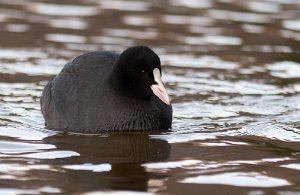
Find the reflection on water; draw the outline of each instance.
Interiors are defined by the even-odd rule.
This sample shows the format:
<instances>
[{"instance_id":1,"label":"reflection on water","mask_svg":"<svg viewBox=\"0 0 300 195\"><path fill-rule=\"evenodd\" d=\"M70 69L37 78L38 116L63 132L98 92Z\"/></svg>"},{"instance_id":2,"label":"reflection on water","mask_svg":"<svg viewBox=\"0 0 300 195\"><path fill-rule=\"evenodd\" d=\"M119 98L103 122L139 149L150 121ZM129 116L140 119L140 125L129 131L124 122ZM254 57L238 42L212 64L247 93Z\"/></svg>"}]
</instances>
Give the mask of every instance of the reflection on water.
<instances>
[{"instance_id":1,"label":"reflection on water","mask_svg":"<svg viewBox=\"0 0 300 195\"><path fill-rule=\"evenodd\" d=\"M270 73L272 74L271 75L275 77L290 79L295 78L300 78L300 64L298 63L293 62L289 61L285 61L281 62L276 62L272 64L268 64L267 67L270 71L274 71Z\"/></svg>"},{"instance_id":2,"label":"reflection on water","mask_svg":"<svg viewBox=\"0 0 300 195\"><path fill-rule=\"evenodd\" d=\"M242 187L277 187L289 185L291 184L285 180L271 177L265 176L259 173L253 172L248 173L242 172L233 172L231 173L224 173L216 175L202 175L202 176L186 178L182 181L180 182L187 183L209 184L221 184L237 186Z\"/></svg>"},{"instance_id":3,"label":"reflection on water","mask_svg":"<svg viewBox=\"0 0 300 195\"><path fill-rule=\"evenodd\" d=\"M44 15L56 15L61 16L59 15L68 16L86 16L95 15L99 13L99 9L98 8L94 6L72 5L55 4L37 3L32 3L34 4L30 4L30 6L27 6L28 10L33 12Z\"/></svg>"},{"instance_id":4,"label":"reflection on water","mask_svg":"<svg viewBox=\"0 0 300 195\"><path fill-rule=\"evenodd\" d=\"M150 139L147 134L123 134L91 135L87 136L81 135L63 135L59 134L54 136L50 136L44 139L44 143L54 145L61 150L70 150L79 153L81 157L78 162L83 162L96 163L139 163L155 161L162 161L167 159L169 155L170 150L170 146L167 141L162 140L158 139ZM79 144L73 144L75 143L81 143Z\"/></svg>"},{"instance_id":5,"label":"reflection on water","mask_svg":"<svg viewBox=\"0 0 300 195\"><path fill-rule=\"evenodd\" d=\"M18 0L12 1L0 0L0 194L40 194L63 193L92 194L125 193L148 194L154 193L171 194L299 194L300 148L300 95L300 60L299 56L300 46L300 4L298 0L250 0L246 1L230 0L183 0L145 1L105 0L48 1ZM173 101L174 119L172 131L164 132L84 135L55 132L44 128L44 121L40 113L39 98L42 90L47 81L58 72L67 61L86 51L103 49L120 52L129 45L148 45L160 55L163 66L163 76Z\"/></svg>"}]
</instances>

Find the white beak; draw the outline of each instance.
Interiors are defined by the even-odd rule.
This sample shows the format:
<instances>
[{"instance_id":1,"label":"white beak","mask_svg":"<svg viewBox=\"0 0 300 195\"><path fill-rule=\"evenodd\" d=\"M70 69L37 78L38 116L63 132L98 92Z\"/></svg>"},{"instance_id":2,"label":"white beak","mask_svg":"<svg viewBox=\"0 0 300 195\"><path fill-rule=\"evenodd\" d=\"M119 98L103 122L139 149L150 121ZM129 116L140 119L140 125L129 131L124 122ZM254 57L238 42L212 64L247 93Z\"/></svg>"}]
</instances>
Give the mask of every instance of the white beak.
<instances>
[{"instance_id":1,"label":"white beak","mask_svg":"<svg viewBox=\"0 0 300 195\"><path fill-rule=\"evenodd\" d=\"M153 71L154 79L157 83L158 84L151 85L151 88L154 94L162 101L168 105L170 105L170 98L162 81L161 78L160 70L157 68L156 67Z\"/></svg>"}]
</instances>

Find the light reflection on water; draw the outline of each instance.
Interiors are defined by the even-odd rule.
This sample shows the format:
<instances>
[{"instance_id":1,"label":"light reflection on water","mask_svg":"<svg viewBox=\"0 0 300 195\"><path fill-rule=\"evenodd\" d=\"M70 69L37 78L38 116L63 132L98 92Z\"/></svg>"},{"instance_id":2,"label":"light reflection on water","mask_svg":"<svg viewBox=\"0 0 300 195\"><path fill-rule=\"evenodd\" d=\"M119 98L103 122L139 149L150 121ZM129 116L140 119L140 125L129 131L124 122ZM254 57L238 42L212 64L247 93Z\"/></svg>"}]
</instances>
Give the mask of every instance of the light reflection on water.
<instances>
[{"instance_id":1,"label":"light reflection on water","mask_svg":"<svg viewBox=\"0 0 300 195\"><path fill-rule=\"evenodd\" d=\"M73 193L84 194L118 193L123 194L137 192L180 194L188 192L192 194L225 194L265 194L269 193L280 194L299 193L300 115L300 98L299 19L300 3L296 0L285 0L243 1L229 0L181 1L177 0L157 1L130 1L114 0L88 1L80 0L72 5L67 2L53 2L14 1L0 0L0 25L4 27L0 34L0 182L0 194L11 194ZM173 129L166 132L103 134L91 135L69 134L44 129L44 123L39 106L39 97L46 81L59 72L66 62L85 51L106 49L121 52L124 48L137 44L149 45L160 55L163 66L163 78L173 101L174 116Z\"/></svg>"},{"instance_id":2,"label":"light reflection on water","mask_svg":"<svg viewBox=\"0 0 300 195\"><path fill-rule=\"evenodd\" d=\"M230 185L242 187L278 187L282 186L291 185L290 183L285 180L277 178L274 178L263 175L259 173L253 172L248 173L242 172L234 172L230 173L225 173L213 175L205 175L194 177L186 178L180 182L186 183L207 184L217 184Z\"/></svg>"},{"instance_id":3,"label":"light reflection on water","mask_svg":"<svg viewBox=\"0 0 300 195\"><path fill-rule=\"evenodd\" d=\"M93 6L74 5L52 4L36 3L34 4L30 4L30 6L26 7L31 11L39 14L48 15L54 15L73 16L86 16L95 15L99 13L99 9L97 7Z\"/></svg>"}]
</instances>

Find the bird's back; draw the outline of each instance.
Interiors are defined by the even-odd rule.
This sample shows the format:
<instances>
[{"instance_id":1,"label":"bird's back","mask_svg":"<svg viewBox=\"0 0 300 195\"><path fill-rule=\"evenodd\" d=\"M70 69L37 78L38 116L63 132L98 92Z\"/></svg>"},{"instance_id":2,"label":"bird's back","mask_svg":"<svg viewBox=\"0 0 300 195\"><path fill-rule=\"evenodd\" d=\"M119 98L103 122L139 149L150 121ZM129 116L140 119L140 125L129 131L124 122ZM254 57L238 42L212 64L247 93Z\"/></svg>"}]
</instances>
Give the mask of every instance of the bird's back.
<instances>
[{"instance_id":1,"label":"bird's back","mask_svg":"<svg viewBox=\"0 0 300 195\"><path fill-rule=\"evenodd\" d=\"M92 118L87 114L89 109L93 109L93 102L96 96L101 96L104 84L111 72L113 64L119 55L109 52L103 52L97 51L93 52L87 53L77 57L65 65L61 72L50 81L49 81L44 90L41 99L42 112L47 122L46 126L53 129L79 129L87 126L89 122ZM86 112L81 112L82 110L86 110Z\"/></svg>"}]
</instances>

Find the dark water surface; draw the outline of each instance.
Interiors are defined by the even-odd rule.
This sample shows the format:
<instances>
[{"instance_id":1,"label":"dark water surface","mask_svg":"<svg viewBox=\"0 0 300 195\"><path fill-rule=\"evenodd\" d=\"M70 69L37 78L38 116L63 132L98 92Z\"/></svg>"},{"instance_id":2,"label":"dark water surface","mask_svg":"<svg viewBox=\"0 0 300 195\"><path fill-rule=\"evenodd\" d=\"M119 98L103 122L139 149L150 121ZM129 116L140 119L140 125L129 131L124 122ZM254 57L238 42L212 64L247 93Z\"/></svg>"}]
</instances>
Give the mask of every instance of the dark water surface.
<instances>
[{"instance_id":1,"label":"dark water surface","mask_svg":"<svg viewBox=\"0 0 300 195\"><path fill-rule=\"evenodd\" d=\"M299 0L169 0L137 1L115 0L0 0L0 194L49 194L54 193L75 194L123 194L127 193L148 194L202 194L293 195L300 194L300 4ZM173 101L174 115L173 129L169 132L133 133L118 133L95 135L84 135L61 133L45 129L39 106L39 96L48 79L59 72L63 65L70 59L86 51L106 49L120 52L128 46L139 44L150 45L161 57L164 73L163 77Z\"/></svg>"}]
</instances>

